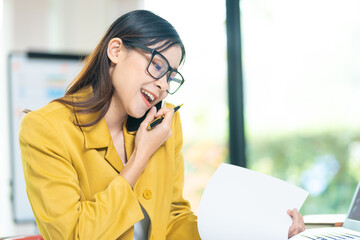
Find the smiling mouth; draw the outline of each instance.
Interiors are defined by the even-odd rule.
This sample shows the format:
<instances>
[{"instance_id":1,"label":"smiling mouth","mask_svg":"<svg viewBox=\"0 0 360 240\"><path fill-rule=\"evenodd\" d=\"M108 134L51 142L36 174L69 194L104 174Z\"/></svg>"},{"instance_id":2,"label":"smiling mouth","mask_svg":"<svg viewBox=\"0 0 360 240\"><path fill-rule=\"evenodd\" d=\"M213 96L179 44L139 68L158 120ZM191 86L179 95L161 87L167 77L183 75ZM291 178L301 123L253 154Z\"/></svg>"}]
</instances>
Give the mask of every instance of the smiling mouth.
<instances>
[{"instance_id":1,"label":"smiling mouth","mask_svg":"<svg viewBox=\"0 0 360 240\"><path fill-rule=\"evenodd\" d=\"M141 93L145 99L149 104L154 101L157 97L151 93L143 89L141 89Z\"/></svg>"}]
</instances>

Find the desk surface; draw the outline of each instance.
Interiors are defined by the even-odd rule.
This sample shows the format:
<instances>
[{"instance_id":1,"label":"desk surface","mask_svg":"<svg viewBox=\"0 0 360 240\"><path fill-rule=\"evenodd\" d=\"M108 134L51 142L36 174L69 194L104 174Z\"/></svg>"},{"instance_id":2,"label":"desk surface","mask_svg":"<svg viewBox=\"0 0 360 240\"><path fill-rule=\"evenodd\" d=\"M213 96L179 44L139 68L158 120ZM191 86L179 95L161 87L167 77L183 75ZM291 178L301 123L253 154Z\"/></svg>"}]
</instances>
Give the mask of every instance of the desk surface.
<instances>
[{"instance_id":1,"label":"desk surface","mask_svg":"<svg viewBox=\"0 0 360 240\"><path fill-rule=\"evenodd\" d=\"M316 214L312 215L304 215L304 220L305 226L307 229L311 228L330 227L341 227L343 224L345 220L346 216L346 214Z\"/></svg>"}]
</instances>

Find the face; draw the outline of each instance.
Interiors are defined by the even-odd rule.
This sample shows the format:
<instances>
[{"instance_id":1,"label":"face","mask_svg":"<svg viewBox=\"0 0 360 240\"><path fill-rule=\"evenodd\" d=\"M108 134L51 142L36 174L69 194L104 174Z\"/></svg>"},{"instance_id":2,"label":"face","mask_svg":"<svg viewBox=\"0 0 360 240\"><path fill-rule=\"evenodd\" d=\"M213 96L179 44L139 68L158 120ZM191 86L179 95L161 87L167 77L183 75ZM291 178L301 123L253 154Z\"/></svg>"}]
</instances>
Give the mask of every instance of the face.
<instances>
[{"instance_id":1,"label":"face","mask_svg":"<svg viewBox=\"0 0 360 240\"><path fill-rule=\"evenodd\" d=\"M152 77L146 70L152 54L137 48L127 49L119 42L118 52L115 61L112 60L112 64L110 70L110 74L115 91L114 95L112 100L118 108L122 108L127 114L133 117L138 118L142 117L146 112L148 110L164 99L168 94L166 90L168 89L167 76L168 74L157 80ZM182 53L179 45L173 45L173 46L162 52L161 53L168 61L172 69L178 69ZM149 48L156 48L157 44Z\"/></svg>"}]
</instances>

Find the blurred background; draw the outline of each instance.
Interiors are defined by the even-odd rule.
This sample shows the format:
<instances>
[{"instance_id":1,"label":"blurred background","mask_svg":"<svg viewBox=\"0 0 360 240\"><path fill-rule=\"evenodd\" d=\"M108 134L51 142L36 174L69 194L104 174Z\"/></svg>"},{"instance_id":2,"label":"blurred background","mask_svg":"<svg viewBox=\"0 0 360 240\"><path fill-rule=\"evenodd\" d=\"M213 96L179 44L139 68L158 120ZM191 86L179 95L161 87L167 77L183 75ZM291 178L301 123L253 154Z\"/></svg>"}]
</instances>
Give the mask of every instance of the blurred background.
<instances>
[{"instance_id":1,"label":"blurred background","mask_svg":"<svg viewBox=\"0 0 360 240\"><path fill-rule=\"evenodd\" d=\"M244 104L238 108L243 109L246 146L245 155L248 168L280 178L306 189L310 194L300 212L304 214L333 213L346 213L360 175L360 0L337 1L333 0L240 0L241 44L242 49L243 93ZM173 96L168 97L167 101L176 104L184 103L181 113L184 134L185 180L184 194L196 212L205 186L220 163L231 162L229 155L229 134L235 129L229 129L229 105L234 103L228 101L228 77L226 17L226 1L149 0L0 0L0 42L0 236L5 236L37 233L36 225L21 207L28 201L23 198L16 200L14 188L21 188L21 163L17 154L17 129L22 106L42 107L46 102L31 102L30 94L21 102L25 88L43 89L49 98L61 95L65 89L69 78L74 77L81 67L81 61L73 65L61 65L61 73L55 72L44 86L38 86L36 77L29 82L17 73L22 62L16 57L31 51L60 54L85 55L91 52L112 22L121 15L137 8L150 10L171 22L182 37L187 53L185 64L181 69L186 81L183 87ZM14 185L14 175L20 177Z\"/></svg>"}]
</instances>

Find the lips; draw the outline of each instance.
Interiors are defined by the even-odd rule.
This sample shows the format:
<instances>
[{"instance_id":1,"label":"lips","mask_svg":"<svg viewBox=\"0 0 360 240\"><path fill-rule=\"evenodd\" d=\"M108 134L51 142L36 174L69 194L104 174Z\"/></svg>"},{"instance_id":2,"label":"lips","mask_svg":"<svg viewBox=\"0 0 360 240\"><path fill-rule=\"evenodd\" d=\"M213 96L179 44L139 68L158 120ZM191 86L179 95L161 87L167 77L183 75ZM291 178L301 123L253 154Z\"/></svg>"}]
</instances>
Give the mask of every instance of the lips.
<instances>
[{"instance_id":1,"label":"lips","mask_svg":"<svg viewBox=\"0 0 360 240\"><path fill-rule=\"evenodd\" d=\"M144 99L147 106L150 107L152 102L157 99L157 96L149 91L144 89L141 89L141 93L143 97L143 99Z\"/></svg>"}]
</instances>

